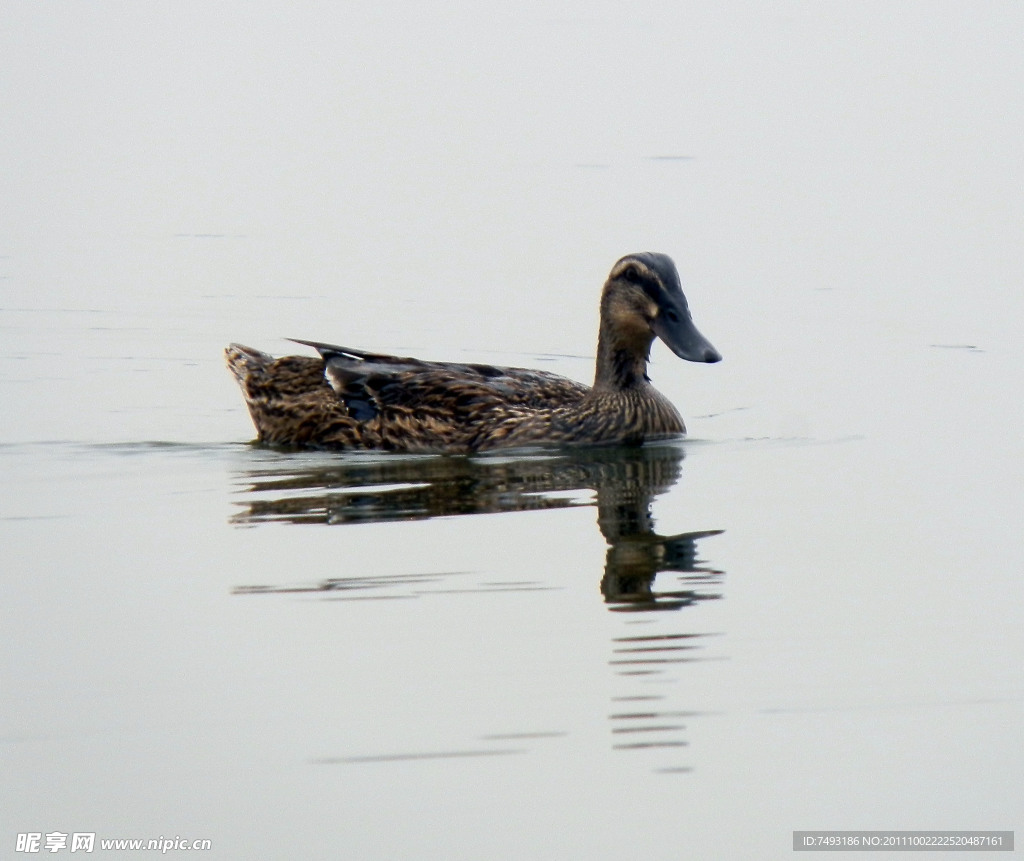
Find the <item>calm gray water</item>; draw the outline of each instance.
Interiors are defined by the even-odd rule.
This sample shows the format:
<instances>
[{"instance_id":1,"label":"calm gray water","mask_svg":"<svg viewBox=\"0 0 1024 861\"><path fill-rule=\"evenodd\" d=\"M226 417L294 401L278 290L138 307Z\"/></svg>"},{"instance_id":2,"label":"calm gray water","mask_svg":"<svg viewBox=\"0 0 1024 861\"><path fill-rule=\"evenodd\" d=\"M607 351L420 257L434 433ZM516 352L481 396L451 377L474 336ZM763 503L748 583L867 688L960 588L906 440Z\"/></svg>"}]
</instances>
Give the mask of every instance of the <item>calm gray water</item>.
<instances>
[{"instance_id":1,"label":"calm gray water","mask_svg":"<svg viewBox=\"0 0 1024 861\"><path fill-rule=\"evenodd\" d=\"M18 833L83 832L102 838L211 839L211 859L789 858L795 829L1023 829L1024 603L1022 592L1024 318L1024 57L1019 48L1020 3L529 4L501 13L458 4L228 4L6 4L0 38L0 401L0 692L0 857L13 857ZM650 374L688 419L688 440L630 451L536 451L475 458L351 456L261 450L219 351L232 339L280 353L291 335L432 358L534 366L590 381L600 284L619 255L649 248L675 257L697 324L726 357L719 366L687 365L656 344Z\"/></svg>"}]
</instances>

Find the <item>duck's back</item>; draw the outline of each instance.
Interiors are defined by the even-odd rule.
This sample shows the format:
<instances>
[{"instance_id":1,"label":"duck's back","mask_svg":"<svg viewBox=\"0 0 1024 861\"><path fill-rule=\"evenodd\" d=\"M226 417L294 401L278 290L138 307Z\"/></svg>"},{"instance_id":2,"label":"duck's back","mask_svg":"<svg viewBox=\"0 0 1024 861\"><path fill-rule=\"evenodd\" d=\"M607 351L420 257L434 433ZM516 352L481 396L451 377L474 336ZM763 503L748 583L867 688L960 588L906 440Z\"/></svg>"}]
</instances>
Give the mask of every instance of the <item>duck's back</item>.
<instances>
[{"instance_id":1,"label":"duck's back","mask_svg":"<svg viewBox=\"0 0 1024 861\"><path fill-rule=\"evenodd\" d=\"M292 356L279 359L233 343L226 351L228 364L238 380L262 442L276 445L417 452L437 451L466 452L508 444L505 439L541 415L579 406L590 390L587 386L549 372L487 365L432 362L364 352L304 341L319 350L322 358Z\"/></svg>"}]
</instances>

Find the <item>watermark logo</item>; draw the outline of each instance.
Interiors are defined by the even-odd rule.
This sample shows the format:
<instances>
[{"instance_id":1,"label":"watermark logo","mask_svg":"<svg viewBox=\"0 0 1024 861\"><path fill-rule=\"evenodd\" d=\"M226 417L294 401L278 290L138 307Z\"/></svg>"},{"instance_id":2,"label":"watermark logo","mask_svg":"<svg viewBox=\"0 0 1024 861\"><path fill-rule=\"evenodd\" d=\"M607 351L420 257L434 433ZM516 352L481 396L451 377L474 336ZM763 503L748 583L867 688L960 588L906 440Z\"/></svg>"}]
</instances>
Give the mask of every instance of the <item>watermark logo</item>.
<instances>
[{"instance_id":1,"label":"watermark logo","mask_svg":"<svg viewBox=\"0 0 1024 861\"><path fill-rule=\"evenodd\" d=\"M189 840L178 837L159 837L154 839L112 838L97 838L95 833L85 832L70 833L57 831L47 833L39 832L18 833L15 844L15 851L21 853L59 852L63 851L92 853L97 847L101 850L135 850L158 851L162 853L173 851L203 851L212 849L212 841L208 839Z\"/></svg>"},{"instance_id":2,"label":"watermark logo","mask_svg":"<svg viewBox=\"0 0 1024 861\"><path fill-rule=\"evenodd\" d=\"M16 852L35 853L42 851L53 853L70 848L71 852L83 851L92 853L95 843L95 833L75 833L69 834L65 832L55 831L47 833L38 832L18 833L16 841Z\"/></svg>"}]
</instances>

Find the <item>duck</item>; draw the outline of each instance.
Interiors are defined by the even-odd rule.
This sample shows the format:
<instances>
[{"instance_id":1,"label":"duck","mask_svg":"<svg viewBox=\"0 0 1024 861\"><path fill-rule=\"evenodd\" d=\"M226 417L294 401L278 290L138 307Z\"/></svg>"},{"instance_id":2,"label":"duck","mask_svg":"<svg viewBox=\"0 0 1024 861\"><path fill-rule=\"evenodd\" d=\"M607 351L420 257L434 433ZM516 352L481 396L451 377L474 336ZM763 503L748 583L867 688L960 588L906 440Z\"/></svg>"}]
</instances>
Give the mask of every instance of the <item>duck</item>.
<instances>
[{"instance_id":1,"label":"duck","mask_svg":"<svg viewBox=\"0 0 1024 861\"><path fill-rule=\"evenodd\" d=\"M541 445L631 445L685 435L685 422L676 407L652 386L647 370L653 339L660 338L679 358L696 363L718 363L722 356L694 325L674 261L666 254L645 252L626 255L614 264L601 292L599 332L594 380L591 386L545 371L515 367L432 361L388 355L303 339L288 339L317 351L318 356L274 356L234 342L225 349L226 363L238 382L258 435L256 443L282 448L462 454Z\"/></svg>"}]
</instances>

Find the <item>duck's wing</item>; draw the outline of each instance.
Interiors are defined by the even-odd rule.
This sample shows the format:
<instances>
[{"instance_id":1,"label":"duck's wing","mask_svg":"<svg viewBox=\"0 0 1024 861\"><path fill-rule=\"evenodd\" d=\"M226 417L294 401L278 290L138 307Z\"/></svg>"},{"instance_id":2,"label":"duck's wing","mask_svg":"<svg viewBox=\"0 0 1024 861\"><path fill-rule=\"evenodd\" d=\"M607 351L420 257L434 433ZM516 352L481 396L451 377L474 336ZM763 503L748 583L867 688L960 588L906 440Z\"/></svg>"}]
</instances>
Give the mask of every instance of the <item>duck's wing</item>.
<instances>
[{"instance_id":1,"label":"duck's wing","mask_svg":"<svg viewBox=\"0 0 1024 861\"><path fill-rule=\"evenodd\" d=\"M448 415L453 423L461 425L496 409L508 411L552 409L578 403L589 390L585 385L553 373L528 369L477 364L434 362L375 353L318 342L293 339L317 350L324 359L324 376L346 406L350 415L360 421L369 421L384 413L407 411L430 413L435 419Z\"/></svg>"}]
</instances>

